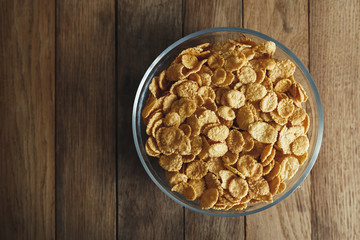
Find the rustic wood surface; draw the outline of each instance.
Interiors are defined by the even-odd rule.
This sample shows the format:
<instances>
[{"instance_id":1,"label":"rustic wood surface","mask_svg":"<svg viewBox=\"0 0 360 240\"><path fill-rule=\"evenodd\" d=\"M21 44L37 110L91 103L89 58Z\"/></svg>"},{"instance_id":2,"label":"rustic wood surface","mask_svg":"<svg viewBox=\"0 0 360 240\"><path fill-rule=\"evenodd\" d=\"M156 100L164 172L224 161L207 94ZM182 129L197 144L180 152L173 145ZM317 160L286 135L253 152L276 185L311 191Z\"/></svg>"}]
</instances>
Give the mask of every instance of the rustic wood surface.
<instances>
[{"instance_id":1,"label":"rustic wood surface","mask_svg":"<svg viewBox=\"0 0 360 240\"><path fill-rule=\"evenodd\" d=\"M190 0L175 1L165 0L102 0L90 1L0 0L0 226L0 239L305 239L360 239L360 178L358 174L360 163L358 159L360 144L360 84L358 80L360 72L360 2L356 0L326 1L288 0L230 0L202 1ZM205 216L183 208L167 197L154 185L140 164L132 141L131 114L135 92L144 72L157 55L173 42L185 35L206 28L220 26L244 27L262 32L282 42L296 54L309 69L321 95L325 124L322 148L313 170L300 189L281 203L263 212L246 217L228 218Z\"/></svg>"}]
</instances>

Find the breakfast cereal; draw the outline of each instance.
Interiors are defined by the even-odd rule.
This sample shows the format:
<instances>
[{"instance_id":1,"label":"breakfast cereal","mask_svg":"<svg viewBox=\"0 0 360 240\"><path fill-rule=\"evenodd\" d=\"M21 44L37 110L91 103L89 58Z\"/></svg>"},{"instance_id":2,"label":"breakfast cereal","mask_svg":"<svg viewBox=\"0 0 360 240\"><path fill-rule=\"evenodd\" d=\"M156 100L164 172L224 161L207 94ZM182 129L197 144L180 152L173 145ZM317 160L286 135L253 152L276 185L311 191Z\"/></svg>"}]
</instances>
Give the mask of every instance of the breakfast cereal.
<instances>
[{"instance_id":1,"label":"breakfast cereal","mask_svg":"<svg viewBox=\"0 0 360 240\"><path fill-rule=\"evenodd\" d=\"M309 140L306 134L310 125L309 116L302 105L308 98L302 86L294 78L296 66L290 59L280 60L273 57L276 50L276 44L269 41L258 44L249 38L240 38L211 44L207 43L183 50L167 69L161 71L159 75L153 77L149 86L149 96L142 111L142 116L148 138L145 145L145 150L148 155L158 159L158 164L163 168L171 190L183 195L188 201L197 201L201 208L225 211L231 209L239 211L246 209L248 205L260 202L272 202L275 195L283 192L286 187L286 181L294 176L308 158Z\"/></svg>"}]
</instances>

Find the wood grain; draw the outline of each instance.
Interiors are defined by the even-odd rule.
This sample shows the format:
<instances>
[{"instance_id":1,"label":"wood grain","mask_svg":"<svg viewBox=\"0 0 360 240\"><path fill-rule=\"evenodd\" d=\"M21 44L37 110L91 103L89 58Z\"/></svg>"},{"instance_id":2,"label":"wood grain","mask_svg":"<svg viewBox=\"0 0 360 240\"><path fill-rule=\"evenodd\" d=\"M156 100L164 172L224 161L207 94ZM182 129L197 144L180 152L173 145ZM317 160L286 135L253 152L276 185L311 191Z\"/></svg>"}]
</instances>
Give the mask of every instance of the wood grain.
<instances>
[{"instance_id":1,"label":"wood grain","mask_svg":"<svg viewBox=\"0 0 360 240\"><path fill-rule=\"evenodd\" d=\"M360 126L360 84L359 80L360 68L360 50L359 46L360 32L360 2L356 0L350 1L310 1L310 42L311 46L310 65L311 74L317 83L322 100L324 113L324 121L325 125L323 142L320 154L311 176L312 188L312 212L312 239L360 239L360 224L360 179L359 175L360 163L358 159L360 146L359 130Z\"/></svg>"},{"instance_id":2,"label":"wood grain","mask_svg":"<svg viewBox=\"0 0 360 240\"><path fill-rule=\"evenodd\" d=\"M185 0L184 35L207 28L224 26L237 27L241 27L242 23L242 1L210 1ZM245 235L244 222L245 217L227 218L208 216L185 209L185 239L218 239L223 237L227 239L244 239Z\"/></svg>"},{"instance_id":3,"label":"wood grain","mask_svg":"<svg viewBox=\"0 0 360 240\"><path fill-rule=\"evenodd\" d=\"M309 58L308 54L309 50L308 39L308 6L306 0L289 1L283 0L262 1L248 0L244 0L244 27L252 29L263 33L281 42L297 55L307 67ZM248 216L246 219L246 239L310 239L311 235L311 205L310 192L311 182L309 177L303 183L299 189L282 202L275 206L258 214Z\"/></svg>"},{"instance_id":4,"label":"wood grain","mask_svg":"<svg viewBox=\"0 0 360 240\"><path fill-rule=\"evenodd\" d=\"M54 1L43 0L21 1L1 1L0 16L0 127L0 239L54 239L55 235L55 182L54 107L54 75L55 59L54 44L55 22Z\"/></svg>"},{"instance_id":5,"label":"wood grain","mask_svg":"<svg viewBox=\"0 0 360 240\"><path fill-rule=\"evenodd\" d=\"M114 1L110 0L94 1L76 1L67 0L58 2L56 7L57 13L56 100L56 239L116 239L116 169L115 118L116 114L115 79L115 20Z\"/></svg>"},{"instance_id":6,"label":"wood grain","mask_svg":"<svg viewBox=\"0 0 360 240\"><path fill-rule=\"evenodd\" d=\"M138 0L119 0L118 5L118 27L117 31L118 37L118 58L117 62L118 76L118 133L118 239L183 239L183 208L161 192L146 173L141 164L134 147L131 129L131 116L135 93L143 75L157 55L172 43L180 38L182 29L181 20L182 7L181 1L161 0L146 1Z\"/></svg>"},{"instance_id":7,"label":"wood grain","mask_svg":"<svg viewBox=\"0 0 360 240\"><path fill-rule=\"evenodd\" d=\"M208 28L217 27L242 27L242 0L216 0L212 1L200 0L184 0L184 35L190 34L190 33Z\"/></svg>"}]
</instances>

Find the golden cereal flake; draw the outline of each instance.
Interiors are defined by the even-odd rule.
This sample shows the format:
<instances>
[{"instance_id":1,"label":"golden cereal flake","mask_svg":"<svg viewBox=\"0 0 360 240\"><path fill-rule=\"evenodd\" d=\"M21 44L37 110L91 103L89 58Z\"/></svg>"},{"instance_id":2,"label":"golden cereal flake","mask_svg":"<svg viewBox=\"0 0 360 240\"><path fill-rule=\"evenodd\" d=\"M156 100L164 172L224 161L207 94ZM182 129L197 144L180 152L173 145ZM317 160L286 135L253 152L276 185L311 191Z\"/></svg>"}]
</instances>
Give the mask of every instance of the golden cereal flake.
<instances>
[{"instance_id":1,"label":"golden cereal flake","mask_svg":"<svg viewBox=\"0 0 360 240\"><path fill-rule=\"evenodd\" d=\"M235 118L235 113L233 109L227 106L222 106L217 109L217 111L218 115L225 120L234 120Z\"/></svg>"},{"instance_id":2,"label":"golden cereal flake","mask_svg":"<svg viewBox=\"0 0 360 240\"><path fill-rule=\"evenodd\" d=\"M224 189L228 189L228 187L229 183L232 179L237 177L234 173L228 170L220 170L219 172L219 176L221 180L222 184L221 182L221 187Z\"/></svg>"},{"instance_id":3,"label":"golden cereal flake","mask_svg":"<svg viewBox=\"0 0 360 240\"><path fill-rule=\"evenodd\" d=\"M274 179L275 177L279 175L281 168L280 169L280 165L276 160L274 166L272 169L269 174L265 175L265 179L268 181L270 181Z\"/></svg>"},{"instance_id":4,"label":"golden cereal flake","mask_svg":"<svg viewBox=\"0 0 360 240\"><path fill-rule=\"evenodd\" d=\"M224 67L227 72L231 72L235 71L239 69L243 66L244 66L246 62L244 57L233 56L229 56L225 61Z\"/></svg>"},{"instance_id":5,"label":"golden cereal flake","mask_svg":"<svg viewBox=\"0 0 360 240\"><path fill-rule=\"evenodd\" d=\"M294 140L291 145L291 150L294 155L299 156L300 156L306 153L309 147L309 138L308 140L307 136L300 136Z\"/></svg>"},{"instance_id":6,"label":"golden cereal flake","mask_svg":"<svg viewBox=\"0 0 360 240\"><path fill-rule=\"evenodd\" d=\"M244 155L240 157L237 162L237 168L242 175L243 176L248 177L252 177L255 173L258 167L257 165L259 165L255 159L249 155Z\"/></svg>"},{"instance_id":7,"label":"golden cereal flake","mask_svg":"<svg viewBox=\"0 0 360 240\"><path fill-rule=\"evenodd\" d=\"M278 103L277 110L278 114L283 118L287 118L291 116L293 114L295 107L292 100L290 99L283 99Z\"/></svg>"},{"instance_id":8,"label":"golden cereal flake","mask_svg":"<svg viewBox=\"0 0 360 240\"><path fill-rule=\"evenodd\" d=\"M166 79L165 74L166 76L166 70L164 70L160 73L159 78L159 82L158 80L159 88L164 91L168 89L169 85L169 83Z\"/></svg>"},{"instance_id":9,"label":"golden cereal flake","mask_svg":"<svg viewBox=\"0 0 360 240\"><path fill-rule=\"evenodd\" d=\"M215 112L210 110L204 110L202 113L197 116L197 117L200 122L201 126L204 126L205 124L212 123L219 123L219 120Z\"/></svg>"},{"instance_id":10,"label":"golden cereal flake","mask_svg":"<svg viewBox=\"0 0 360 240\"><path fill-rule=\"evenodd\" d=\"M274 92L270 91L260 102L260 108L262 112L267 112L265 113L271 112L276 109L278 103L277 96Z\"/></svg>"},{"instance_id":11,"label":"golden cereal flake","mask_svg":"<svg viewBox=\"0 0 360 240\"><path fill-rule=\"evenodd\" d=\"M298 162L297 158L296 158L292 156L285 156L287 157L283 158L280 164L280 171L279 175L281 180L283 181L291 178L295 175L298 170L299 166L299 162Z\"/></svg>"},{"instance_id":12,"label":"golden cereal flake","mask_svg":"<svg viewBox=\"0 0 360 240\"><path fill-rule=\"evenodd\" d=\"M271 194L275 195L278 191L281 181L279 176L276 176L274 179L268 182L270 191Z\"/></svg>"},{"instance_id":13,"label":"golden cereal flake","mask_svg":"<svg viewBox=\"0 0 360 240\"><path fill-rule=\"evenodd\" d=\"M253 112L250 106L250 104L246 104L237 111L236 119L239 129L244 130L248 130L250 124L254 122L255 120Z\"/></svg>"},{"instance_id":14,"label":"golden cereal flake","mask_svg":"<svg viewBox=\"0 0 360 240\"><path fill-rule=\"evenodd\" d=\"M177 100L177 96L175 94L171 94L167 96L166 96L163 101L163 105L162 108L165 113L168 113L166 112L170 111L171 106L174 101Z\"/></svg>"},{"instance_id":15,"label":"golden cereal flake","mask_svg":"<svg viewBox=\"0 0 360 240\"><path fill-rule=\"evenodd\" d=\"M240 108L240 107L244 106L245 102L245 95L241 92L237 90L230 89L223 94L221 99L221 103L226 106L236 109Z\"/></svg>"},{"instance_id":16,"label":"golden cereal flake","mask_svg":"<svg viewBox=\"0 0 360 240\"><path fill-rule=\"evenodd\" d=\"M187 176L191 179L200 179L204 177L207 174L208 170L206 163L200 160L199 160L189 163L189 164L186 168L185 172Z\"/></svg>"},{"instance_id":17,"label":"golden cereal flake","mask_svg":"<svg viewBox=\"0 0 360 240\"><path fill-rule=\"evenodd\" d=\"M247 180L245 180L241 178L232 178L232 179L229 184L228 188L231 195L235 198L241 198L245 197L248 193L249 187L246 181Z\"/></svg>"},{"instance_id":18,"label":"golden cereal flake","mask_svg":"<svg viewBox=\"0 0 360 240\"><path fill-rule=\"evenodd\" d=\"M219 193L217 189L215 188L211 188L206 190L205 190L200 199L199 203L202 209L209 209L213 207L216 203L218 199L219 195Z\"/></svg>"},{"instance_id":19,"label":"golden cereal flake","mask_svg":"<svg viewBox=\"0 0 360 240\"><path fill-rule=\"evenodd\" d=\"M265 166L263 166L263 176L264 176L269 174L273 168L275 164L275 160L274 159L270 161L270 163Z\"/></svg>"},{"instance_id":20,"label":"golden cereal flake","mask_svg":"<svg viewBox=\"0 0 360 240\"><path fill-rule=\"evenodd\" d=\"M307 133L310 126L310 119L307 113L306 116L303 122L302 121L302 125L304 128L304 134L305 134Z\"/></svg>"},{"instance_id":21,"label":"golden cereal flake","mask_svg":"<svg viewBox=\"0 0 360 240\"><path fill-rule=\"evenodd\" d=\"M171 191L177 192L182 195L184 195L186 188L190 187L188 186L190 185L186 182L179 182L178 184L174 185L171 189Z\"/></svg>"},{"instance_id":22,"label":"golden cereal flake","mask_svg":"<svg viewBox=\"0 0 360 240\"><path fill-rule=\"evenodd\" d=\"M181 118L185 118L191 116L195 111L197 106L195 101L191 99L185 98L181 98L181 99L174 101L171 107L171 110L177 112L180 116Z\"/></svg>"},{"instance_id":23,"label":"golden cereal flake","mask_svg":"<svg viewBox=\"0 0 360 240\"><path fill-rule=\"evenodd\" d=\"M239 157L239 154L231 152L232 151L228 151L223 157L222 155L222 161L226 164L227 164L231 165L236 164L237 161Z\"/></svg>"},{"instance_id":24,"label":"golden cereal flake","mask_svg":"<svg viewBox=\"0 0 360 240\"><path fill-rule=\"evenodd\" d=\"M196 56L189 54L185 54L181 56L181 61L184 66L189 69L191 69L195 68L198 63L198 60Z\"/></svg>"},{"instance_id":25,"label":"golden cereal flake","mask_svg":"<svg viewBox=\"0 0 360 240\"><path fill-rule=\"evenodd\" d=\"M256 179L256 180L250 178L247 180L249 188L249 193L252 193L258 196L262 196L267 195L270 193L269 185L267 181L263 178L261 177L260 179Z\"/></svg>"},{"instance_id":26,"label":"golden cereal flake","mask_svg":"<svg viewBox=\"0 0 360 240\"><path fill-rule=\"evenodd\" d=\"M243 137L242 133L237 130L234 129L230 131L228 136L226 140L227 145L229 150L232 152L237 154L242 151L245 141Z\"/></svg>"},{"instance_id":27,"label":"golden cereal flake","mask_svg":"<svg viewBox=\"0 0 360 240\"><path fill-rule=\"evenodd\" d=\"M176 91L176 92L179 97L188 98L194 98L199 88L198 84L196 82L188 80L183 82L179 85L177 86Z\"/></svg>"},{"instance_id":28,"label":"golden cereal flake","mask_svg":"<svg viewBox=\"0 0 360 240\"><path fill-rule=\"evenodd\" d=\"M281 93L283 93L289 90L292 84L292 81L289 79L282 79L280 80L275 84L274 91Z\"/></svg>"},{"instance_id":29,"label":"golden cereal flake","mask_svg":"<svg viewBox=\"0 0 360 240\"><path fill-rule=\"evenodd\" d=\"M177 172L166 172L169 173L174 173L170 175L168 179L169 183L170 186L172 187L178 184L184 182L182 183L186 183L188 179L188 177L184 174Z\"/></svg>"},{"instance_id":30,"label":"golden cereal flake","mask_svg":"<svg viewBox=\"0 0 360 240\"><path fill-rule=\"evenodd\" d=\"M160 110L159 112L155 112L151 115L149 116L146 127L146 133L147 135L151 135L152 131L151 133L152 127L153 127L155 122L158 121L158 120L163 118L163 114Z\"/></svg>"},{"instance_id":31,"label":"golden cereal flake","mask_svg":"<svg viewBox=\"0 0 360 240\"><path fill-rule=\"evenodd\" d=\"M178 150L179 146L177 146L178 143L184 140L184 133L179 129L175 127L161 127L156 133L156 134L155 138L158 146L161 152L166 155L169 155L173 153L177 150ZM190 146L190 140L189 142L189 148Z\"/></svg>"},{"instance_id":32,"label":"golden cereal flake","mask_svg":"<svg viewBox=\"0 0 360 240\"><path fill-rule=\"evenodd\" d=\"M223 84L226 78L226 72L223 68L219 68L214 71L214 75L211 78L212 83L217 86L222 84L222 82Z\"/></svg>"},{"instance_id":33,"label":"golden cereal flake","mask_svg":"<svg viewBox=\"0 0 360 240\"><path fill-rule=\"evenodd\" d=\"M305 102L308 98L305 91L299 82L294 82L292 86L290 87L289 91L292 96L298 101L301 102Z\"/></svg>"},{"instance_id":34,"label":"golden cereal flake","mask_svg":"<svg viewBox=\"0 0 360 240\"><path fill-rule=\"evenodd\" d=\"M274 81L277 79L281 79L288 78L294 74L296 67L294 63L291 60L287 59L285 60L278 60L274 69L269 71L268 73L268 77Z\"/></svg>"},{"instance_id":35,"label":"golden cereal flake","mask_svg":"<svg viewBox=\"0 0 360 240\"><path fill-rule=\"evenodd\" d=\"M189 185L190 185L194 188L196 196L195 195L195 199L199 198L203 193L206 189L206 184L204 178L200 179L192 179L189 181Z\"/></svg>"},{"instance_id":36,"label":"golden cereal flake","mask_svg":"<svg viewBox=\"0 0 360 240\"><path fill-rule=\"evenodd\" d=\"M226 87L233 83L234 79L235 79L235 75L231 72L227 72L225 80L223 83L218 86L221 87Z\"/></svg>"},{"instance_id":37,"label":"golden cereal flake","mask_svg":"<svg viewBox=\"0 0 360 240\"><path fill-rule=\"evenodd\" d=\"M185 136L190 137L191 133L191 129L190 125L186 124L182 124L179 126L179 130L180 129L184 132Z\"/></svg>"},{"instance_id":38,"label":"golden cereal flake","mask_svg":"<svg viewBox=\"0 0 360 240\"><path fill-rule=\"evenodd\" d=\"M260 142L265 143L275 143L277 139L277 132L270 124L263 122L259 122L261 121L257 122L256 122L249 125L249 132L253 138Z\"/></svg>"},{"instance_id":39,"label":"golden cereal flake","mask_svg":"<svg viewBox=\"0 0 360 240\"><path fill-rule=\"evenodd\" d=\"M222 157L228 150L228 146L224 143L217 143L210 145L208 151L210 157Z\"/></svg>"},{"instance_id":40,"label":"golden cereal flake","mask_svg":"<svg viewBox=\"0 0 360 240\"><path fill-rule=\"evenodd\" d=\"M170 81L176 81L181 80L185 78L183 71L184 65L180 63L174 63L176 64L171 64L171 66L167 69L166 74L167 79Z\"/></svg>"},{"instance_id":41,"label":"golden cereal flake","mask_svg":"<svg viewBox=\"0 0 360 240\"><path fill-rule=\"evenodd\" d=\"M242 204L244 203L242 203L232 206L232 209L239 211L247 208L247 204L246 203Z\"/></svg>"},{"instance_id":42,"label":"golden cereal flake","mask_svg":"<svg viewBox=\"0 0 360 240\"><path fill-rule=\"evenodd\" d=\"M168 112L170 113L166 114L164 119L163 122L166 127L170 127L174 126L178 127L180 125L181 121L180 115L176 112Z\"/></svg>"},{"instance_id":43,"label":"golden cereal flake","mask_svg":"<svg viewBox=\"0 0 360 240\"><path fill-rule=\"evenodd\" d=\"M305 152L304 154L300 156L296 156L298 160L300 166L304 164L304 163L307 159L308 155L308 152Z\"/></svg>"},{"instance_id":44,"label":"golden cereal flake","mask_svg":"<svg viewBox=\"0 0 360 240\"><path fill-rule=\"evenodd\" d=\"M273 144L268 144L263 150L260 157L260 161L263 163L271 154L273 148Z\"/></svg>"},{"instance_id":45,"label":"golden cereal flake","mask_svg":"<svg viewBox=\"0 0 360 240\"><path fill-rule=\"evenodd\" d=\"M225 141L229 134L229 128L224 125L217 125L212 127L207 131L207 133L206 134L208 138L214 141L222 142Z\"/></svg>"},{"instance_id":46,"label":"golden cereal flake","mask_svg":"<svg viewBox=\"0 0 360 240\"><path fill-rule=\"evenodd\" d=\"M190 137L191 152L190 150L190 152L191 154L196 156L197 155L201 152L203 145L202 138L199 136L194 136Z\"/></svg>"},{"instance_id":47,"label":"golden cereal flake","mask_svg":"<svg viewBox=\"0 0 360 240\"><path fill-rule=\"evenodd\" d=\"M270 153L261 163L263 166L264 167L271 163L272 162L274 158L276 153L276 149L274 148L272 148Z\"/></svg>"},{"instance_id":48,"label":"golden cereal flake","mask_svg":"<svg viewBox=\"0 0 360 240\"><path fill-rule=\"evenodd\" d=\"M260 69L257 69L255 70L256 74L256 78L255 82L258 83L262 83L264 81L266 74L265 70Z\"/></svg>"},{"instance_id":49,"label":"golden cereal flake","mask_svg":"<svg viewBox=\"0 0 360 240\"><path fill-rule=\"evenodd\" d=\"M225 168L221 159L216 157L212 158L210 158L206 163L208 170L208 171L213 173L217 175L217 176L219 175L219 171L224 170Z\"/></svg>"},{"instance_id":50,"label":"golden cereal flake","mask_svg":"<svg viewBox=\"0 0 360 240\"><path fill-rule=\"evenodd\" d=\"M211 69L217 69L223 67L223 66L225 62L224 58L218 54L214 53L216 54L212 54L208 59L208 64Z\"/></svg>"},{"instance_id":51,"label":"golden cereal flake","mask_svg":"<svg viewBox=\"0 0 360 240\"><path fill-rule=\"evenodd\" d=\"M187 184L187 186L184 190L183 194L184 196L187 200L192 201L196 200L197 194L196 196L196 192L194 188L191 184Z\"/></svg>"},{"instance_id":52,"label":"golden cereal flake","mask_svg":"<svg viewBox=\"0 0 360 240\"><path fill-rule=\"evenodd\" d=\"M232 172L237 175L244 179L245 179L245 176L236 168L228 164L224 164L225 167Z\"/></svg>"},{"instance_id":53,"label":"golden cereal flake","mask_svg":"<svg viewBox=\"0 0 360 240\"><path fill-rule=\"evenodd\" d=\"M183 164L181 155L176 154L172 154L168 156L166 155L161 155L160 159L159 160L159 165L164 169L168 171L178 171L181 169L182 165Z\"/></svg>"},{"instance_id":54,"label":"golden cereal flake","mask_svg":"<svg viewBox=\"0 0 360 240\"><path fill-rule=\"evenodd\" d=\"M299 125L304 121L306 117L306 113L305 109L297 107L294 110L293 114L289 117L289 120L292 125Z\"/></svg>"},{"instance_id":55,"label":"golden cereal flake","mask_svg":"<svg viewBox=\"0 0 360 240\"><path fill-rule=\"evenodd\" d=\"M206 185L208 189L211 188L217 188L217 189L221 188L221 183L218 177L216 177L218 176L210 172L208 173L207 173L205 177L204 177Z\"/></svg>"},{"instance_id":56,"label":"golden cereal flake","mask_svg":"<svg viewBox=\"0 0 360 240\"><path fill-rule=\"evenodd\" d=\"M145 145L145 150L149 156L151 156L155 157L160 155L160 151L157 146L156 144L156 140L152 137L149 137Z\"/></svg>"},{"instance_id":57,"label":"golden cereal flake","mask_svg":"<svg viewBox=\"0 0 360 240\"><path fill-rule=\"evenodd\" d=\"M270 41L267 41L259 44L255 47L255 51L265 54L270 57L273 56L276 50L276 44L274 42Z\"/></svg>"},{"instance_id":58,"label":"golden cereal flake","mask_svg":"<svg viewBox=\"0 0 360 240\"><path fill-rule=\"evenodd\" d=\"M213 100L209 99L206 99L202 105L202 107L206 107L205 108L214 112L218 111L217 110L217 106L216 104Z\"/></svg>"},{"instance_id":59,"label":"golden cereal flake","mask_svg":"<svg viewBox=\"0 0 360 240\"><path fill-rule=\"evenodd\" d=\"M276 194L280 194L286 189L286 185L285 182L281 182L279 186L278 190Z\"/></svg>"},{"instance_id":60,"label":"golden cereal flake","mask_svg":"<svg viewBox=\"0 0 360 240\"><path fill-rule=\"evenodd\" d=\"M239 81L243 84L247 84L252 83L256 81L257 75L254 69L250 67L246 66L237 71L237 76Z\"/></svg>"},{"instance_id":61,"label":"golden cereal flake","mask_svg":"<svg viewBox=\"0 0 360 240\"><path fill-rule=\"evenodd\" d=\"M214 91L213 88L212 88L208 86L203 86L198 89L198 94L204 99L208 99L215 100L215 96L216 96Z\"/></svg>"},{"instance_id":62,"label":"golden cereal flake","mask_svg":"<svg viewBox=\"0 0 360 240\"><path fill-rule=\"evenodd\" d=\"M281 149L284 154L292 154L291 149L290 147L293 141L299 136L303 135L304 131L304 128L301 126L295 126L288 128L285 126L284 126L279 133L279 137L277 142L277 146Z\"/></svg>"},{"instance_id":63,"label":"golden cereal flake","mask_svg":"<svg viewBox=\"0 0 360 240\"><path fill-rule=\"evenodd\" d=\"M258 83L251 83L247 85L246 94L246 99L248 99L250 101L254 101L261 100L267 93L267 92L266 88L262 85Z\"/></svg>"},{"instance_id":64,"label":"golden cereal flake","mask_svg":"<svg viewBox=\"0 0 360 240\"><path fill-rule=\"evenodd\" d=\"M194 161L196 156L191 154L189 155L182 155L182 159L183 163L188 163Z\"/></svg>"},{"instance_id":65,"label":"golden cereal flake","mask_svg":"<svg viewBox=\"0 0 360 240\"><path fill-rule=\"evenodd\" d=\"M221 88L217 88L215 91L216 96L215 98L215 102L219 105L221 104L221 100L224 93L225 93L230 89L227 87L219 87Z\"/></svg>"},{"instance_id":66,"label":"golden cereal flake","mask_svg":"<svg viewBox=\"0 0 360 240\"><path fill-rule=\"evenodd\" d=\"M260 118L262 119L259 119L269 123L273 121L272 120L270 113L266 112L260 112Z\"/></svg>"},{"instance_id":67,"label":"golden cereal flake","mask_svg":"<svg viewBox=\"0 0 360 240\"><path fill-rule=\"evenodd\" d=\"M270 113L271 118L275 121L274 122L282 126L286 124L287 124L288 120L287 118L284 118L280 116L276 110L275 110L271 112Z\"/></svg>"},{"instance_id":68,"label":"golden cereal flake","mask_svg":"<svg viewBox=\"0 0 360 240\"><path fill-rule=\"evenodd\" d=\"M154 138L156 135L156 133L159 128L163 126L163 120L165 119L161 118L163 119L160 119L154 122L153 126L151 130L151 134Z\"/></svg>"},{"instance_id":69,"label":"golden cereal flake","mask_svg":"<svg viewBox=\"0 0 360 240\"><path fill-rule=\"evenodd\" d=\"M159 98L160 94L161 94L161 90L159 86L159 77L154 77L149 85L149 87L148 87L150 91L153 95L154 96L157 98Z\"/></svg>"}]
</instances>

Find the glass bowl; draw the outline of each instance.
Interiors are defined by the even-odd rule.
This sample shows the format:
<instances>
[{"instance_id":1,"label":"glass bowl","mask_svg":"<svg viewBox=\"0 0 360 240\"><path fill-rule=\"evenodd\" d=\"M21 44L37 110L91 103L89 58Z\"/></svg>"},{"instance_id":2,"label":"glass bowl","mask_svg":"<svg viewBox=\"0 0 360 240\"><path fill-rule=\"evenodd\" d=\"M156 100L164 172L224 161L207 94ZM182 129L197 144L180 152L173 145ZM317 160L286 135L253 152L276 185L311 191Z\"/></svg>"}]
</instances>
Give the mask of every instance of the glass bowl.
<instances>
[{"instance_id":1,"label":"glass bowl","mask_svg":"<svg viewBox=\"0 0 360 240\"><path fill-rule=\"evenodd\" d=\"M161 53L152 63L145 73L139 85L133 106L132 123L133 136L137 152L141 162L146 171L154 183L168 196L176 202L196 212L217 216L243 216L259 212L277 204L283 200L296 190L309 174L317 158L321 144L323 132L323 116L322 107L318 91L308 71L302 62L290 50L280 43L268 36L258 32L242 28L232 28L225 27L221 28L212 28L196 32L182 38L174 43ZM272 203L260 202L262 203L248 204L247 208L241 211L231 210L226 211L209 209L209 210L201 209L200 205L196 202L187 200L181 195L172 191L166 180L165 171L159 166L158 161L146 154L145 145L147 138L145 131L145 127L142 120L141 113L149 93L148 87L153 77L160 74L161 71L167 68L170 64L182 50L191 47L207 42L213 43L217 41L240 38L238 37L247 37L259 43L265 41L272 41L276 43L277 47L274 58L283 59L291 59L297 66L294 76L297 81L302 84L308 96L308 100L305 104L305 108L310 118L310 127L307 135L310 142L307 161L302 165L292 179L286 181L287 186L284 192L274 196L274 200Z\"/></svg>"}]
</instances>

